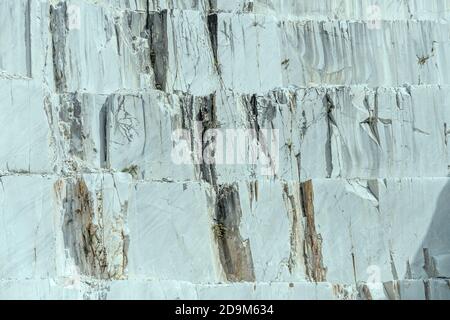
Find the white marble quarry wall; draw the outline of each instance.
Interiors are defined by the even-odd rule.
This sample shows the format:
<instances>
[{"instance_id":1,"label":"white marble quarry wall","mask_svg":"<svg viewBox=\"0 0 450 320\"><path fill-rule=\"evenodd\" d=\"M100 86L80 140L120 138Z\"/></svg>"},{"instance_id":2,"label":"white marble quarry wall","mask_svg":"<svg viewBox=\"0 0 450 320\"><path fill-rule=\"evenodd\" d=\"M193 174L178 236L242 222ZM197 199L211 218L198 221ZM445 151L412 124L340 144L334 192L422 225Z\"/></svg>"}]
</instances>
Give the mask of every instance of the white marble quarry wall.
<instances>
[{"instance_id":1,"label":"white marble quarry wall","mask_svg":"<svg viewBox=\"0 0 450 320\"><path fill-rule=\"evenodd\" d=\"M450 145L450 114L448 65L450 28L447 22L450 1L236 0L1 0L0 5L0 251L0 299L338 299L450 299ZM252 144L237 144L247 131L259 140L276 138L277 144L262 151L268 163L232 162L253 149ZM196 161L213 144L219 142L228 149L215 151L212 162ZM184 143L184 158L179 162L180 141ZM225 135L210 137L210 130Z\"/></svg>"}]
</instances>

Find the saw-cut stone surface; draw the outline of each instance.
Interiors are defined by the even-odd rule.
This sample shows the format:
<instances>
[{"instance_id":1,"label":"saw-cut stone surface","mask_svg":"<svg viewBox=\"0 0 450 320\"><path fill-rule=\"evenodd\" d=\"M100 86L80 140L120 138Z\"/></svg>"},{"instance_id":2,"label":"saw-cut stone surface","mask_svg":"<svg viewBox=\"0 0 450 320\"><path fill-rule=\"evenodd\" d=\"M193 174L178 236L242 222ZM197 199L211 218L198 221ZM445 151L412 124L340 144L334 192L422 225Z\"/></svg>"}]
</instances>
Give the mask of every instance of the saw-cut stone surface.
<instances>
[{"instance_id":1,"label":"saw-cut stone surface","mask_svg":"<svg viewBox=\"0 0 450 320\"><path fill-rule=\"evenodd\" d=\"M450 117L448 57L450 53L449 0L344 0L2 0L0 13L0 299L208 299L219 300L302 299L371 300L450 299Z\"/></svg>"}]
</instances>

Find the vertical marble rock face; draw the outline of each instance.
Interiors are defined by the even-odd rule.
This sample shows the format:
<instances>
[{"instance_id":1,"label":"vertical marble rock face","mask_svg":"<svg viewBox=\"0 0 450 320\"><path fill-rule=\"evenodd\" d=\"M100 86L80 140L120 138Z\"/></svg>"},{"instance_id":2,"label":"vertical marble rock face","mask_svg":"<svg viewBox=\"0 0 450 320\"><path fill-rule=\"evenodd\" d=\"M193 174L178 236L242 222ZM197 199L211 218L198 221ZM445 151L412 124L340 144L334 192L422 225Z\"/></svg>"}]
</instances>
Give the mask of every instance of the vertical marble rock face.
<instances>
[{"instance_id":1,"label":"vertical marble rock face","mask_svg":"<svg viewBox=\"0 0 450 320\"><path fill-rule=\"evenodd\" d=\"M26 0L14 1L3 1L0 6L0 17L3 24L0 43L1 48L0 55L0 70L6 71L10 73L27 77L31 77L32 72L31 67L31 9L31 1Z\"/></svg>"},{"instance_id":2,"label":"vertical marble rock face","mask_svg":"<svg viewBox=\"0 0 450 320\"><path fill-rule=\"evenodd\" d=\"M406 299L450 299L450 117L448 57L450 0L347 0L1 0L0 13L0 299Z\"/></svg>"},{"instance_id":3,"label":"vertical marble rock face","mask_svg":"<svg viewBox=\"0 0 450 320\"><path fill-rule=\"evenodd\" d=\"M57 222L60 212L54 196L53 188L56 181L55 178L28 175L20 176L4 176L0 178L0 208L1 218L0 222L1 234L0 257L1 261L0 268L0 276L2 280L48 279L57 277L57 246L56 242ZM20 193L24 197L19 197Z\"/></svg>"},{"instance_id":4,"label":"vertical marble rock face","mask_svg":"<svg viewBox=\"0 0 450 320\"><path fill-rule=\"evenodd\" d=\"M122 279L126 277L128 242L128 233L127 224L131 176L124 174L113 175L91 174L77 177L62 182L61 200L64 210L62 229L65 248L80 274L100 279Z\"/></svg>"},{"instance_id":5,"label":"vertical marble rock face","mask_svg":"<svg viewBox=\"0 0 450 320\"><path fill-rule=\"evenodd\" d=\"M50 147L51 141L51 134L44 104L45 100L43 91L41 87L33 81L29 79L7 79L0 77L0 99L2 102L0 105L0 119L2 124L0 128L0 171L12 172L45 173L51 172L55 163L55 156Z\"/></svg>"},{"instance_id":6,"label":"vertical marble rock face","mask_svg":"<svg viewBox=\"0 0 450 320\"><path fill-rule=\"evenodd\" d=\"M50 6L50 29L52 36L52 40L55 85L58 92L87 91L93 93L106 93L121 89L137 89L151 85L148 61L148 43L144 29L146 18L144 13L124 11L117 13L108 7L96 6L85 1L78 1L67 3L63 1Z\"/></svg>"},{"instance_id":7,"label":"vertical marble rock face","mask_svg":"<svg viewBox=\"0 0 450 320\"><path fill-rule=\"evenodd\" d=\"M155 73L156 88L168 92L178 91L187 92L197 95L206 95L215 91L219 84L218 77L209 35L206 16L197 11L183 10L165 10L161 12L151 13L149 17L151 34L151 60Z\"/></svg>"}]
</instances>

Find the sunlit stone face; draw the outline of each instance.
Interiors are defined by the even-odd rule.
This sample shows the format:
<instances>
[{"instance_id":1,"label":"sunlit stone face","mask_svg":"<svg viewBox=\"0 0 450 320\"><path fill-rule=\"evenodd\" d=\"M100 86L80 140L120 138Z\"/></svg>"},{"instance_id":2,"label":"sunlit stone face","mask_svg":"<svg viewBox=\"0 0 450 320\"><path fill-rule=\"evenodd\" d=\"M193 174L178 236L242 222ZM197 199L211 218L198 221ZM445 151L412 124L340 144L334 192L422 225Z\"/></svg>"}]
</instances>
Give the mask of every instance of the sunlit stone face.
<instances>
[{"instance_id":1,"label":"sunlit stone face","mask_svg":"<svg viewBox=\"0 0 450 320\"><path fill-rule=\"evenodd\" d=\"M450 299L450 181L450 111L449 88L450 26L450 0L345 0L72 0L0 0L0 299ZM213 310L183 308L178 311L184 315L202 315Z\"/></svg>"}]
</instances>

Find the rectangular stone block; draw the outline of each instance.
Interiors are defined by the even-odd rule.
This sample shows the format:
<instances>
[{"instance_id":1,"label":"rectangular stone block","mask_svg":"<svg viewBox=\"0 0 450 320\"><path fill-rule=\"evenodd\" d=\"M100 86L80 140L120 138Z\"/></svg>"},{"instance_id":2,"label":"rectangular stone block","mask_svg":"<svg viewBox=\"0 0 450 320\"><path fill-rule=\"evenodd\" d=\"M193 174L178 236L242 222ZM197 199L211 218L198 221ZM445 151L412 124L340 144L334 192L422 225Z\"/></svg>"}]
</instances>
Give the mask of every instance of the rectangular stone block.
<instances>
[{"instance_id":1,"label":"rectangular stone block","mask_svg":"<svg viewBox=\"0 0 450 320\"><path fill-rule=\"evenodd\" d=\"M232 11L249 11L260 14L293 18L325 20L330 19L353 20L372 20L376 19L389 20L426 19L444 19L448 18L448 9L450 4L447 0L415 1L409 1L383 0L375 2L368 0L348 0L343 2L338 0L326 0L322 1L308 0L304 1L292 0L216 0L216 6L219 10Z\"/></svg>"},{"instance_id":2,"label":"rectangular stone block","mask_svg":"<svg viewBox=\"0 0 450 320\"><path fill-rule=\"evenodd\" d=\"M219 83L206 17L198 11L184 10L163 10L165 11L150 14L151 46L151 59L155 75L156 88L168 92L178 91L191 93L195 95L207 95L214 92Z\"/></svg>"},{"instance_id":3,"label":"rectangular stone block","mask_svg":"<svg viewBox=\"0 0 450 320\"><path fill-rule=\"evenodd\" d=\"M432 279L434 280L430 280L426 283L427 297L428 300L449 300L450 298L450 285L449 280L445 279Z\"/></svg>"},{"instance_id":4,"label":"rectangular stone block","mask_svg":"<svg viewBox=\"0 0 450 320\"><path fill-rule=\"evenodd\" d=\"M216 254L213 244L213 231L211 221L211 215L210 198L214 196L211 189L208 185L197 183L154 183L138 183L135 187L133 198L129 206L130 210L128 218L129 223L130 239L128 267L130 279L151 279L189 281L195 283L213 283L218 281L220 271L215 258Z\"/></svg>"},{"instance_id":5,"label":"rectangular stone block","mask_svg":"<svg viewBox=\"0 0 450 320\"><path fill-rule=\"evenodd\" d=\"M424 262L423 248L433 248L436 253L445 250L443 243L439 240L448 224L444 217L447 204L449 179L436 179L417 179L356 181L334 180L312 180L316 231L321 240L323 263L326 269L326 279L331 282L348 283L359 281L371 281L380 282L399 279L424 277Z\"/></svg>"},{"instance_id":6,"label":"rectangular stone block","mask_svg":"<svg viewBox=\"0 0 450 320\"><path fill-rule=\"evenodd\" d=\"M272 149L268 143L266 148L269 155L277 165L277 177L289 181L333 177L373 179L377 178L428 177L442 177L447 175L449 158L445 133L449 114L446 99L446 87L423 86L372 89L365 86L360 86L296 89L280 89L263 94L251 95L216 95L216 118L227 144L234 143L232 150L227 150L226 159L232 158L232 153L248 153L248 144L242 150L240 145L235 145L236 141L247 142L226 136L226 129L253 129L262 133L266 130L276 132L278 148ZM229 182L238 181L250 176L262 176L263 163L233 163L227 166L218 160L215 169L218 181ZM222 159L217 151L217 160Z\"/></svg>"},{"instance_id":7,"label":"rectangular stone block","mask_svg":"<svg viewBox=\"0 0 450 320\"><path fill-rule=\"evenodd\" d=\"M0 28L0 71L6 72L15 75L32 78L32 44L31 42L33 24L35 24L34 16L35 12L30 0L20 0L16 1L4 0L0 5L0 21L2 21L2 28ZM35 32L38 30L33 30Z\"/></svg>"},{"instance_id":8,"label":"rectangular stone block","mask_svg":"<svg viewBox=\"0 0 450 320\"><path fill-rule=\"evenodd\" d=\"M291 21L281 22L280 33L281 61L285 62L282 69L284 85L293 84L299 85L326 84L342 85L359 84L367 84L371 86L398 86L405 83L416 84L449 84L449 79L443 71L447 65L445 58L449 48L443 39L447 37L448 30L444 24L430 21L421 21L410 23L403 21L383 21L383 28L370 28L369 24L364 22L319 22L313 21L302 23ZM417 37L424 40L420 42L416 42ZM362 63L362 61L371 61L371 63Z\"/></svg>"},{"instance_id":9,"label":"rectangular stone block","mask_svg":"<svg viewBox=\"0 0 450 320\"><path fill-rule=\"evenodd\" d=\"M65 270L72 270L71 273L80 276L87 276L97 279L123 279L127 277L128 251L129 237L127 223L129 204L129 199L131 191L131 175L123 173L119 174L85 174L72 178L58 181L58 199L64 209L61 224L61 240L66 257Z\"/></svg>"},{"instance_id":10,"label":"rectangular stone block","mask_svg":"<svg viewBox=\"0 0 450 320\"><path fill-rule=\"evenodd\" d=\"M215 45L217 64L220 76L224 87L236 93L257 93L267 91L282 86L282 80L281 73L282 66L281 49L277 44L279 39L277 22L275 18L268 16L220 13L216 16L210 26L210 31L216 40Z\"/></svg>"},{"instance_id":11,"label":"rectangular stone block","mask_svg":"<svg viewBox=\"0 0 450 320\"><path fill-rule=\"evenodd\" d=\"M0 178L0 257L0 279L12 280L39 279L51 278L57 276L57 246L56 241L57 227L56 222L60 214L60 209L54 197L54 185L57 180L53 177L45 177L36 175L28 176L21 176L11 175ZM3 282L0 286L7 285Z\"/></svg>"},{"instance_id":12,"label":"rectangular stone block","mask_svg":"<svg viewBox=\"0 0 450 320\"><path fill-rule=\"evenodd\" d=\"M0 171L9 172L48 173L53 171L53 167L56 163L56 155L51 147L51 132L46 108L44 104L44 94L42 88L31 80L19 79L4 79L0 78L0 121L2 124L0 128Z\"/></svg>"},{"instance_id":13,"label":"rectangular stone block","mask_svg":"<svg viewBox=\"0 0 450 320\"><path fill-rule=\"evenodd\" d=\"M120 89L137 89L153 86L148 44L144 30L146 17L144 13L122 11L118 13L104 6L98 6L79 0L68 3L60 2L51 6L50 13L50 29L52 34L54 79L57 92L65 92L86 91L92 93L111 93Z\"/></svg>"},{"instance_id":14,"label":"rectangular stone block","mask_svg":"<svg viewBox=\"0 0 450 320\"><path fill-rule=\"evenodd\" d=\"M0 299L5 300L82 300L82 291L71 288L67 288L62 284L50 279L51 280L0 280Z\"/></svg>"}]
</instances>

